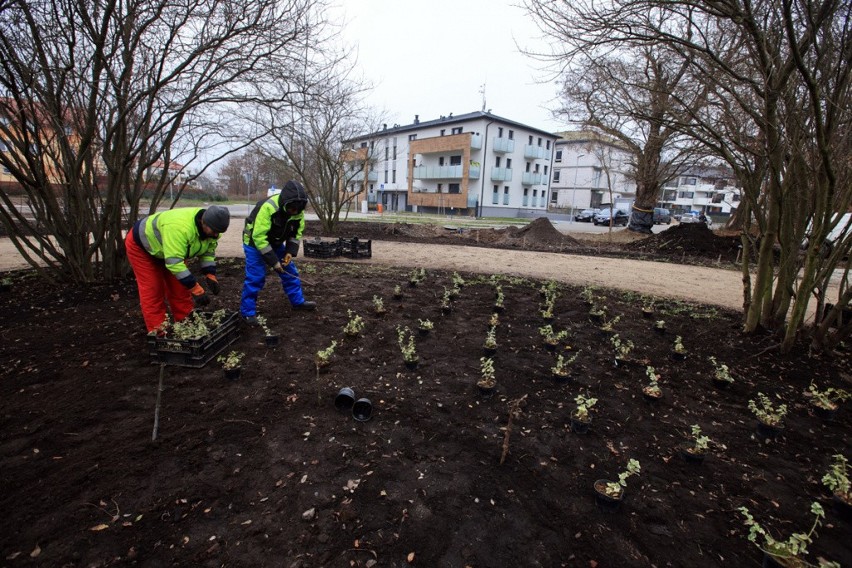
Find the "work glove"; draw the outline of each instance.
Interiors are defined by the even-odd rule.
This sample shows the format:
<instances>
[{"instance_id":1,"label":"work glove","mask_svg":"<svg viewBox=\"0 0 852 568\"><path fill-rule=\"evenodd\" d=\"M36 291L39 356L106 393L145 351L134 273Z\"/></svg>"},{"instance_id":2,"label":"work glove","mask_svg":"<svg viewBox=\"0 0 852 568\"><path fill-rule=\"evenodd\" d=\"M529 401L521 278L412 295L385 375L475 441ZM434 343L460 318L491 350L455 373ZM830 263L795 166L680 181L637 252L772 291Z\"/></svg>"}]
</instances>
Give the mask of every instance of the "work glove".
<instances>
[{"instance_id":1,"label":"work glove","mask_svg":"<svg viewBox=\"0 0 852 568\"><path fill-rule=\"evenodd\" d=\"M273 264L273 268L278 274L284 273L284 269L280 262L276 262L274 266Z\"/></svg>"},{"instance_id":2,"label":"work glove","mask_svg":"<svg viewBox=\"0 0 852 568\"><path fill-rule=\"evenodd\" d=\"M207 282L207 286L210 291L213 295L218 295L221 289L216 276L212 274L207 274L206 276Z\"/></svg>"},{"instance_id":3,"label":"work glove","mask_svg":"<svg viewBox=\"0 0 852 568\"><path fill-rule=\"evenodd\" d=\"M196 282L195 286L190 290L194 304L198 307L206 306L211 302L209 297L199 283Z\"/></svg>"},{"instance_id":4,"label":"work glove","mask_svg":"<svg viewBox=\"0 0 852 568\"><path fill-rule=\"evenodd\" d=\"M288 253L286 253L282 261L283 265L286 266L291 262L292 258L292 254Z\"/></svg>"}]
</instances>

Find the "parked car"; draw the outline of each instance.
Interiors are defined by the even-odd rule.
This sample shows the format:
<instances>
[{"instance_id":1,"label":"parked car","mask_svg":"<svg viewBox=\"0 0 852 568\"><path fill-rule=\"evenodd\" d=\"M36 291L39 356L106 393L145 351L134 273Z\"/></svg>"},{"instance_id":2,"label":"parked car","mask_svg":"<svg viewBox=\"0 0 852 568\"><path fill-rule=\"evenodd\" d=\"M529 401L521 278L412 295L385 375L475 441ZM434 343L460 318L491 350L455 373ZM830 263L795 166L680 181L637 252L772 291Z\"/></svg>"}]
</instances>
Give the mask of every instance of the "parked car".
<instances>
[{"instance_id":1,"label":"parked car","mask_svg":"<svg viewBox=\"0 0 852 568\"><path fill-rule=\"evenodd\" d=\"M601 209L595 208L591 208L589 209L585 209L575 215L574 219L578 222L592 222L595 215L599 213Z\"/></svg>"},{"instance_id":2,"label":"parked car","mask_svg":"<svg viewBox=\"0 0 852 568\"><path fill-rule=\"evenodd\" d=\"M596 214L593 220L594 225L610 225L611 209L605 209ZM626 226L629 220L629 215L624 211L616 208L612 221L612 225L615 226L619 225Z\"/></svg>"},{"instance_id":3,"label":"parked car","mask_svg":"<svg viewBox=\"0 0 852 568\"><path fill-rule=\"evenodd\" d=\"M710 227L712 224L712 220L708 217L703 214L694 211L690 211L683 214L680 218L679 222L683 224L696 224L703 223Z\"/></svg>"},{"instance_id":4,"label":"parked car","mask_svg":"<svg viewBox=\"0 0 852 568\"><path fill-rule=\"evenodd\" d=\"M653 224L671 224L672 218L671 214L669 210L664 208L654 208L653 215Z\"/></svg>"}]
</instances>

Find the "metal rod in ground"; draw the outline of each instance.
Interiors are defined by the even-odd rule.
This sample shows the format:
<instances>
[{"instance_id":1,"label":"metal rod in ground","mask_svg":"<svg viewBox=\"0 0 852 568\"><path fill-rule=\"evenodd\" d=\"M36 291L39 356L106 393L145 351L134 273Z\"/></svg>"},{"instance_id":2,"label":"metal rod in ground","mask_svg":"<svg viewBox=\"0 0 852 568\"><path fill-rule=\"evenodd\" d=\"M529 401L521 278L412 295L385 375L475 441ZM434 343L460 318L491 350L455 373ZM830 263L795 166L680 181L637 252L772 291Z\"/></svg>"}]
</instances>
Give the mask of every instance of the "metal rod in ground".
<instances>
[{"instance_id":1,"label":"metal rod in ground","mask_svg":"<svg viewBox=\"0 0 852 568\"><path fill-rule=\"evenodd\" d=\"M154 422L152 436L152 442L157 439L161 401L161 394L163 390L163 382L165 363L161 363L160 366L159 379L156 400Z\"/></svg>"},{"instance_id":2,"label":"metal rod in ground","mask_svg":"<svg viewBox=\"0 0 852 568\"><path fill-rule=\"evenodd\" d=\"M285 275L293 279L297 279L299 280L304 284L311 286L315 285L314 283L305 279L300 275L297 277L288 272L284 271L286 272L278 273L284 275ZM273 271L275 270L271 269L269 269Z\"/></svg>"}]
</instances>

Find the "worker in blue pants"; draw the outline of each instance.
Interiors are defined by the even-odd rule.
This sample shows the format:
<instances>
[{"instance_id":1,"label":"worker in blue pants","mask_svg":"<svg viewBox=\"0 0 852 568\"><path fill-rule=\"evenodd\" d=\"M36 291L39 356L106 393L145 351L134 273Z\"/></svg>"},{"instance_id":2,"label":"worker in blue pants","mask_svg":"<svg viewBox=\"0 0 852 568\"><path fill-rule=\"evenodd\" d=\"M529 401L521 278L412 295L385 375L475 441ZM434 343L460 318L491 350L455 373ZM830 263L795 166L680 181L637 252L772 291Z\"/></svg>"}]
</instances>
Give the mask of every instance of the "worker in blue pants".
<instances>
[{"instance_id":1,"label":"worker in blue pants","mask_svg":"<svg viewBox=\"0 0 852 568\"><path fill-rule=\"evenodd\" d=\"M243 238L243 247L246 258L245 275L240 307L241 316L249 324L257 324L256 306L258 294L264 286L268 267L279 274L283 290L293 308L297 310L316 310L316 303L305 300L298 271L292 259L297 255L305 225L304 210L307 204L307 195L303 186L295 181L289 181L279 194L259 201L246 220Z\"/></svg>"}]
</instances>

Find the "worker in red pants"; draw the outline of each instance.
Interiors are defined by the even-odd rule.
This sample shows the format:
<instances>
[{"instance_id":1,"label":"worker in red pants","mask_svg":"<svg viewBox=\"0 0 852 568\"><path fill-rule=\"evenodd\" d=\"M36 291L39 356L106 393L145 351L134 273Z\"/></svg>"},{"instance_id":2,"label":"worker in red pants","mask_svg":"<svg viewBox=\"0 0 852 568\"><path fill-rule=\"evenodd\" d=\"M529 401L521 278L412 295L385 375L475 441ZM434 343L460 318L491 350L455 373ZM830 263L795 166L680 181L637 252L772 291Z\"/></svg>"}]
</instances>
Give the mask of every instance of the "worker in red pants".
<instances>
[{"instance_id":1,"label":"worker in red pants","mask_svg":"<svg viewBox=\"0 0 852 568\"><path fill-rule=\"evenodd\" d=\"M171 311L175 322L186 318L195 306L206 306L210 300L204 289L186 266L185 259L200 258L200 266L210 293L219 294L220 288L216 276L215 253L220 235L227 230L230 220L229 209L216 205L205 208L179 208L153 214L137 221L127 235L125 241L127 256L136 277L144 321L149 333L159 329L166 320L167 306Z\"/></svg>"}]
</instances>

